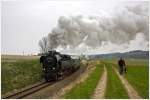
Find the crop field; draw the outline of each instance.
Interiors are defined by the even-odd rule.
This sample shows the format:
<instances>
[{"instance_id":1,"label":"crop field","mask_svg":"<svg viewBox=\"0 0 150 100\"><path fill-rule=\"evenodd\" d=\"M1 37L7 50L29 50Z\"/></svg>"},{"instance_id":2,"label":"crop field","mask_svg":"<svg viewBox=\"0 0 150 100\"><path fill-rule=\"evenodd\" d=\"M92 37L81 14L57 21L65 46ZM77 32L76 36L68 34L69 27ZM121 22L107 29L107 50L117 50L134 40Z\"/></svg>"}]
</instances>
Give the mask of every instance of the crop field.
<instances>
[{"instance_id":1,"label":"crop field","mask_svg":"<svg viewBox=\"0 0 150 100\"><path fill-rule=\"evenodd\" d=\"M1 63L1 90L2 94L4 94L11 91L16 91L14 90L19 89L34 83L41 80L41 76L42 72L40 71L42 71L38 58L40 57L32 56L12 56L2 55L1 58L2 56Z\"/></svg>"}]
</instances>

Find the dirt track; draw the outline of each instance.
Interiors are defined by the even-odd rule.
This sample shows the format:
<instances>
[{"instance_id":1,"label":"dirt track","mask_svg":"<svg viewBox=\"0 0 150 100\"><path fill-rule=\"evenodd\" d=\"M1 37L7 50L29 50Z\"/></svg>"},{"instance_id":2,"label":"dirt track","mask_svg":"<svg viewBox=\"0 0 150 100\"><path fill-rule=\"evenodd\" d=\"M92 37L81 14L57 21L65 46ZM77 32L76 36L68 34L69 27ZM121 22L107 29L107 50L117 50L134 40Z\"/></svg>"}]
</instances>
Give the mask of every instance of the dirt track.
<instances>
[{"instance_id":1,"label":"dirt track","mask_svg":"<svg viewBox=\"0 0 150 100\"><path fill-rule=\"evenodd\" d=\"M104 99L105 97L104 98L105 94L105 93L107 85L107 71L105 65L104 66L104 71L102 75L96 88L92 97L94 99Z\"/></svg>"}]
</instances>

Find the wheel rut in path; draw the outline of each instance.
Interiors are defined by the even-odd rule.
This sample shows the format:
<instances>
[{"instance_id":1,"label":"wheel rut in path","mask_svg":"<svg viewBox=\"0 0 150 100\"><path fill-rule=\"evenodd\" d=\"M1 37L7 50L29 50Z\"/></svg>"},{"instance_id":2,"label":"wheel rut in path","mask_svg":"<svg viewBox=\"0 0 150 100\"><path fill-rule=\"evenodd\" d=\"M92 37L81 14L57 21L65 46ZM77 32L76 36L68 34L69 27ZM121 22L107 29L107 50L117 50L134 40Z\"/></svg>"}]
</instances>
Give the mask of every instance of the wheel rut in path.
<instances>
[{"instance_id":1,"label":"wheel rut in path","mask_svg":"<svg viewBox=\"0 0 150 100\"><path fill-rule=\"evenodd\" d=\"M134 99L141 99L143 98L139 96L137 92L125 78L121 75L119 73L115 67L113 66L114 71L116 72L118 76L125 88L129 97L129 98Z\"/></svg>"},{"instance_id":2,"label":"wheel rut in path","mask_svg":"<svg viewBox=\"0 0 150 100\"><path fill-rule=\"evenodd\" d=\"M94 99L104 99L105 97L104 98L105 94L105 93L107 85L107 71L105 65L104 66L104 71L100 79L96 88L92 97Z\"/></svg>"}]
</instances>

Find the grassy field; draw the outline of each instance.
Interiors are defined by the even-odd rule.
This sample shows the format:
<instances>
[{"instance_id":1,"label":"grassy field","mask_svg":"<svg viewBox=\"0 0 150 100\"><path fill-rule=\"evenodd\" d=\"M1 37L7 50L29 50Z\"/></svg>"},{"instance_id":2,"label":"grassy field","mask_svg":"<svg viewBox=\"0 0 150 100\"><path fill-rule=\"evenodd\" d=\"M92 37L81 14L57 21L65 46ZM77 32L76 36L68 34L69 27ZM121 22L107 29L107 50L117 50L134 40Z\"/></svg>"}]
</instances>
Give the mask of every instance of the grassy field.
<instances>
[{"instance_id":1,"label":"grassy field","mask_svg":"<svg viewBox=\"0 0 150 100\"><path fill-rule=\"evenodd\" d=\"M133 87L138 91L139 95L146 99L147 98L149 98L149 69L148 65L139 65L141 66L136 65L136 67L134 64L134 66L129 65L127 66L128 70L127 74L125 76L129 82L131 84L132 84Z\"/></svg>"},{"instance_id":2,"label":"grassy field","mask_svg":"<svg viewBox=\"0 0 150 100\"><path fill-rule=\"evenodd\" d=\"M125 77L129 82L137 91L141 97L146 98L150 98L148 97L149 95L149 61L144 59L125 59L127 68L127 75L126 73ZM111 60L105 60L106 63L110 63L114 65L116 67L118 67L117 62L117 60L115 59Z\"/></svg>"},{"instance_id":3,"label":"grassy field","mask_svg":"<svg viewBox=\"0 0 150 100\"><path fill-rule=\"evenodd\" d=\"M98 82L102 74L103 70L103 66L101 65L97 65L96 68L84 82L79 84L80 85L75 86L72 90L71 88L71 92L70 90L67 94L65 94L64 98L69 99L89 99L93 93L95 88L96 88Z\"/></svg>"},{"instance_id":4,"label":"grassy field","mask_svg":"<svg viewBox=\"0 0 150 100\"><path fill-rule=\"evenodd\" d=\"M42 72L41 67L39 63L39 59L36 57L32 57L16 56L2 56L1 63L1 90L2 94L4 94L10 91L14 91L13 90L21 88L29 85L41 80L42 78L41 76Z\"/></svg>"},{"instance_id":5,"label":"grassy field","mask_svg":"<svg viewBox=\"0 0 150 100\"><path fill-rule=\"evenodd\" d=\"M4 94L10 91L24 87L37 82L41 80L42 78L42 68L39 63L39 57L35 56L30 57L26 56L0 56L2 57L1 62L1 90L2 94ZM122 99L129 98L122 84L117 75L112 68L112 66L118 67L117 62L118 59L104 59L100 61L103 63L101 64L97 64L95 69L89 76L85 81L76 86L63 96L65 97L63 98L70 99L89 99L93 93L99 80L100 79L103 72L103 64L105 64L107 69L108 74L107 79L107 86L106 91L105 98L113 99L122 98ZM141 97L146 99L149 98L149 61L144 59L125 59L127 68L127 73L125 77L133 87L138 92Z\"/></svg>"},{"instance_id":6,"label":"grassy field","mask_svg":"<svg viewBox=\"0 0 150 100\"><path fill-rule=\"evenodd\" d=\"M148 60L142 59L125 59L127 68L127 73L125 76L125 77L133 87L139 94L142 98L148 98L149 94L149 64ZM108 60L104 59L106 60L101 60L106 66L108 73L107 86L106 91L105 98L114 99L125 99L129 98L127 92L124 87L119 78L112 68L112 66L118 67L117 62L119 60L115 59L106 59ZM93 80L93 77L95 77L96 73L101 72L96 69L95 72L93 72L87 80L81 84L73 88L70 92L65 95L65 98L78 98L82 99L83 98L85 99L90 98L92 93L93 93L94 89L95 88L97 83L98 77ZM98 66L97 68L99 68Z\"/></svg>"},{"instance_id":7,"label":"grassy field","mask_svg":"<svg viewBox=\"0 0 150 100\"><path fill-rule=\"evenodd\" d=\"M121 99L122 98L127 99L128 97L128 96L119 78L112 68L112 64L109 64L107 63L105 64L108 72L107 87L106 91L105 98L114 99Z\"/></svg>"}]
</instances>

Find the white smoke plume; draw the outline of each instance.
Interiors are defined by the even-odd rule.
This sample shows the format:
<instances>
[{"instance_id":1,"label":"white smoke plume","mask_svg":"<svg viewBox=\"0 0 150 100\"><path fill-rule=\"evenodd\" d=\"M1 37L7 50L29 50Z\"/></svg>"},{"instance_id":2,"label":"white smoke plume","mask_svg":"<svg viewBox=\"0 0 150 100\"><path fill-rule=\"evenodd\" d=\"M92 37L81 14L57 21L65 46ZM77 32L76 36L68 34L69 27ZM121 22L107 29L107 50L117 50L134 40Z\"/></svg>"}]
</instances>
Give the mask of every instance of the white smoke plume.
<instances>
[{"instance_id":1,"label":"white smoke plume","mask_svg":"<svg viewBox=\"0 0 150 100\"><path fill-rule=\"evenodd\" d=\"M148 6L148 2L134 2L132 3L127 3L123 4L118 7L115 8L113 13L109 16L81 16L83 15L73 16L67 17L63 16L59 18L57 27L55 27L52 31L47 37L49 41L48 45L50 50L51 49L58 49L60 48L68 50L69 49L77 49L75 50L82 49L88 49L105 48L105 45L112 44L119 46L119 45L123 45L123 48L131 48L132 41L136 39L138 34L142 34L142 40L146 43L148 43L149 39L149 23Z\"/></svg>"}]
</instances>

